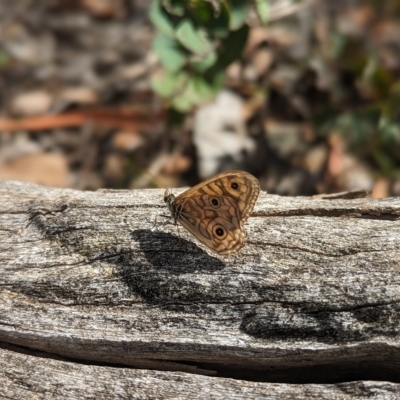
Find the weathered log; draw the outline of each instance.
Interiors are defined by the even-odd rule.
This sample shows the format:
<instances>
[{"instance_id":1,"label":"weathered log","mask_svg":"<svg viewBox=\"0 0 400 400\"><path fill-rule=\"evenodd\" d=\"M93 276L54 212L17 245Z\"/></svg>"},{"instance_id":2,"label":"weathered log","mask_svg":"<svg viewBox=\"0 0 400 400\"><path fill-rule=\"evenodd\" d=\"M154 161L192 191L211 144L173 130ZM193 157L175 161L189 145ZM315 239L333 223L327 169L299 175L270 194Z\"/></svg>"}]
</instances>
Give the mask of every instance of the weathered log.
<instances>
[{"instance_id":1,"label":"weathered log","mask_svg":"<svg viewBox=\"0 0 400 400\"><path fill-rule=\"evenodd\" d=\"M262 390L277 386L266 382L296 383L300 395L310 383L321 383L329 398L330 383L354 380L391 381L391 384L359 382L368 393L368 385L400 396L400 295L400 198L381 199L287 198L262 193L246 226L248 243L239 254L228 256L218 256L205 249L183 230L160 220L153 231L155 216L166 212L161 190L81 192L7 181L0 181L0 340L5 346L13 345L13 354L1 354L3 367L9 360L15 370L20 364L16 349L24 349L31 354L26 366L36 364L42 368L59 368L61 361L49 361L35 356L35 351L45 352L51 358L62 357L74 362L74 374L94 374L93 383L100 370L112 381L115 371L107 372L111 365L121 367L120 376L125 376L126 367L147 368L166 371L162 377L177 376L177 371L194 373L188 379L201 386L202 379L216 382L199 374L265 382ZM162 372L129 370L133 378L147 373L149 378ZM91 369L81 363L109 365Z\"/></svg>"}]
</instances>

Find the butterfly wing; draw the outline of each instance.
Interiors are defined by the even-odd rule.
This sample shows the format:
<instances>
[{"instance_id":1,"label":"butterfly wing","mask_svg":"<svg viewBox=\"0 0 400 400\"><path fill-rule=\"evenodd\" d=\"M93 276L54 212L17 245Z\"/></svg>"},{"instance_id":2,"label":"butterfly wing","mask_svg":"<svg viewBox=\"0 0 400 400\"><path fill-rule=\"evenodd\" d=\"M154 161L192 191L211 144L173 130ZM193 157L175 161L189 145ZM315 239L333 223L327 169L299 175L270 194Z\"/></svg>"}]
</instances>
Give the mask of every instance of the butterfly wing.
<instances>
[{"instance_id":1,"label":"butterfly wing","mask_svg":"<svg viewBox=\"0 0 400 400\"><path fill-rule=\"evenodd\" d=\"M253 208L259 194L259 184L257 179L248 173L241 171L232 171L219 174L212 178L195 186L178 196L175 200L175 206L179 210L178 221L201 242L219 254L228 254L236 252L245 245L246 239L243 224L247 219Z\"/></svg>"},{"instance_id":2,"label":"butterfly wing","mask_svg":"<svg viewBox=\"0 0 400 400\"><path fill-rule=\"evenodd\" d=\"M245 245L246 241L245 233L240 218L239 211L232 199L228 197L219 196L218 201L218 207L211 204L209 195L205 194L200 196L195 196L184 199L178 220L180 224L197 238L201 242L219 254L224 255L236 252Z\"/></svg>"},{"instance_id":3,"label":"butterfly wing","mask_svg":"<svg viewBox=\"0 0 400 400\"><path fill-rule=\"evenodd\" d=\"M176 199L178 201L189 197L205 194L228 197L233 199L239 211L241 221L245 221L250 214L258 197L260 189L258 180L255 177L248 173L243 171L230 171L221 173L193 187L179 195Z\"/></svg>"}]
</instances>

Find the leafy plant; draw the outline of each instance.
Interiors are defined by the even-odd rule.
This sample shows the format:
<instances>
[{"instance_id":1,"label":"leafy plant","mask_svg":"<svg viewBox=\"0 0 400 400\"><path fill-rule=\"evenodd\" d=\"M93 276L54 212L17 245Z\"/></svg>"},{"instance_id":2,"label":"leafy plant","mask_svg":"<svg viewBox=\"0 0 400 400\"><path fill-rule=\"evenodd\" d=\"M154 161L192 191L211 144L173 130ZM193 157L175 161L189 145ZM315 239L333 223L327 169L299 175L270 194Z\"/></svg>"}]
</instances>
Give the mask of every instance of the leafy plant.
<instances>
[{"instance_id":1,"label":"leafy plant","mask_svg":"<svg viewBox=\"0 0 400 400\"><path fill-rule=\"evenodd\" d=\"M252 6L254 6L261 20L266 21L268 17L268 0L153 0L150 15L150 19L158 30L153 43L153 47L163 67L163 71L160 75L153 78L152 83L153 88L161 97L165 98L174 109L181 112L187 112L195 106L211 100L223 86L226 67L241 56L248 37L249 27L246 23L247 16Z\"/></svg>"},{"instance_id":2,"label":"leafy plant","mask_svg":"<svg viewBox=\"0 0 400 400\"><path fill-rule=\"evenodd\" d=\"M400 81L397 74L387 68L379 57L377 50L373 51L361 43L342 35L342 45L340 49L329 62L341 73L347 75L347 81L343 84L338 83L332 91L339 89L343 94L339 97L340 101L336 102L333 109L316 119L318 129L321 134L328 134L333 131L341 134L346 140L349 149L363 159L368 159L374 167L377 176L399 179L400 175L400 97L399 93ZM355 82L352 91L348 90L348 81ZM353 100L348 92L355 92L357 97Z\"/></svg>"}]
</instances>

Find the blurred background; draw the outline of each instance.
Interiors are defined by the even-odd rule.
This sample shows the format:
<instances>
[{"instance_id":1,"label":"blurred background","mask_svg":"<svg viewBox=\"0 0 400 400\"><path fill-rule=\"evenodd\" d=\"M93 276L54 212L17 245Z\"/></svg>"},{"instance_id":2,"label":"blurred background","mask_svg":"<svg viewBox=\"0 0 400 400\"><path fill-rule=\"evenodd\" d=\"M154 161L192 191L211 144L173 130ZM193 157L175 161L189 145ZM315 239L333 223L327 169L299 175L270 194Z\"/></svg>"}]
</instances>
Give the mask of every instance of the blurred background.
<instances>
[{"instance_id":1,"label":"blurred background","mask_svg":"<svg viewBox=\"0 0 400 400\"><path fill-rule=\"evenodd\" d=\"M400 2L396 0L263 0L0 0L0 179L10 179L78 189L168 187L190 186L219 172L234 169L246 170L259 178L262 189L281 195L309 195L358 189L371 190L374 197L400 196Z\"/></svg>"}]
</instances>

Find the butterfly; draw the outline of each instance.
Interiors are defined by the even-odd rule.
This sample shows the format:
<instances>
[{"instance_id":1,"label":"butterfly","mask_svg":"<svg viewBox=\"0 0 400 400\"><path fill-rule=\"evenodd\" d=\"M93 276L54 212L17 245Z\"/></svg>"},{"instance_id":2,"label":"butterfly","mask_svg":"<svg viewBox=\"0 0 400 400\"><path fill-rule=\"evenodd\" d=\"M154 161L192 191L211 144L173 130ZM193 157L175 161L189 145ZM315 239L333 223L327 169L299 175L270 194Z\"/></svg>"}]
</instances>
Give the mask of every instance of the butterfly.
<instances>
[{"instance_id":1,"label":"butterfly","mask_svg":"<svg viewBox=\"0 0 400 400\"><path fill-rule=\"evenodd\" d=\"M176 197L167 189L164 194L164 200L170 212L175 224L179 223L192 234L202 243L212 250L221 255L235 253L246 244L246 234L243 226L252 211L259 194L260 189L258 180L249 173L242 171L230 171L221 173L187 190Z\"/></svg>"}]
</instances>

